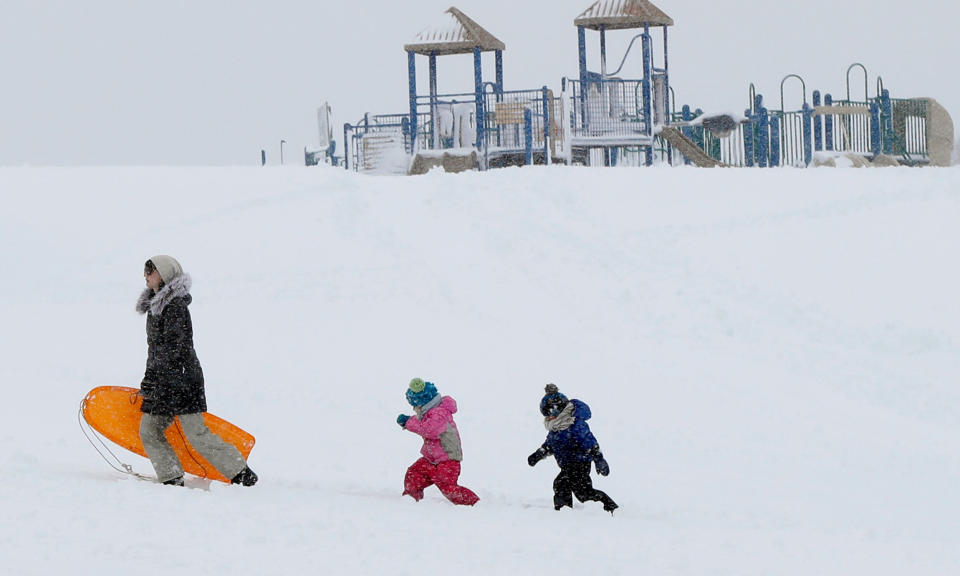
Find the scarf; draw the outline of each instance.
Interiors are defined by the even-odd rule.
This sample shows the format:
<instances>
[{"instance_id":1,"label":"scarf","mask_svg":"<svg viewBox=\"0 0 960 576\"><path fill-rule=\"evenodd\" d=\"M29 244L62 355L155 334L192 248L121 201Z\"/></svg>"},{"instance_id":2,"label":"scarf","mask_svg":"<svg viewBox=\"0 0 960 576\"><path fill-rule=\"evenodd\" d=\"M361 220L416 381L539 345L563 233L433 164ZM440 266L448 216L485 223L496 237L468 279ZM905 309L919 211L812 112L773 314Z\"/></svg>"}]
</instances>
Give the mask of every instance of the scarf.
<instances>
[{"instance_id":1,"label":"scarf","mask_svg":"<svg viewBox=\"0 0 960 576\"><path fill-rule=\"evenodd\" d=\"M422 406L414 408L418 418L422 419L427 412L431 409L439 405L442 401L442 397L438 393L435 397Z\"/></svg>"},{"instance_id":2,"label":"scarf","mask_svg":"<svg viewBox=\"0 0 960 576\"><path fill-rule=\"evenodd\" d=\"M561 411L559 415L553 419L547 418L544 419L544 426L548 431L559 432L570 428L575 422L573 402L568 402L565 408Z\"/></svg>"}]
</instances>

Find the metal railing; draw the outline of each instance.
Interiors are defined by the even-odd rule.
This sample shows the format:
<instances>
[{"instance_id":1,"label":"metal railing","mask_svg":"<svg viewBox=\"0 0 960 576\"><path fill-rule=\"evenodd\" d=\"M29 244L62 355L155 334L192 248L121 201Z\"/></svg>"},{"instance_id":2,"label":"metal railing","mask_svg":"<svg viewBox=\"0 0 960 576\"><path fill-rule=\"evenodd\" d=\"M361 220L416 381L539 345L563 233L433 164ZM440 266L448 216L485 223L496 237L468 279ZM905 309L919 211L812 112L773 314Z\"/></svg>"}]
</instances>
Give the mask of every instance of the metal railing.
<instances>
[{"instance_id":1,"label":"metal railing","mask_svg":"<svg viewBox=\"0 0 960 576\"><path fill-rule=\"evenodd\" d=\"M640 141L651 141L653 128L645 112L642 80L628 80L612 78L601 80L591 80L584 83L578 80L564 79L565 84L569 85L572 103L571 138L576 142L595 140L599 142L614 142L621 141L628 145L631 140Z\"/></svg>"},{"instance_id":2,"label":"metal railing","mask_svg":"<svg viewBox=\"0 0 960 576\"><path fill-rule=\"evenodd\" d=\"M927 101L920 99L911 100L899 99L891 99L892 148L892 153L897 156L902 156L909 160L928 158L927 137Z\"/></svg>"},{"instance_id":3,"label":"metal railing","mask_svg":"<svg viewBox=\"0 0 960 576\"><path fill-rule=\"evenodd\" d=\"M379 168L385 149L402 149L405 154L410 154L409 137L410 123L408 114L396 114L374 115L367 114L357 124L344 124L344 139L345 147L344 168L356 171L375 171Z\"/></svg>"},{"instance_id":4,"label":"metal railing","mask_svg":"<svg viewBox=\"0 0 960 576\"><path fill-rule=\"evenodd\" d=\"M825 134L825 147L826 151L847 152L865 155L873 153L873 120L871 114L871 103L845 100L833 101L828 99L827 104L823 109L837 108L838 114L825 114L824 122Z\"/></svg>"},{"instance_id":5,"label":"metal railing","mask_svg":"<svg viewBox=\"0 0 960 576\"><path fill-rule=\"evenodd\" d=\"M418 126L417 133L417 150L435 150L476 146L476 94L470 93L437 95L434 99L427 95L418 96L416 102Z\"/></svg>"},{"instance_id":6,"label":"metal railing","mask_svg":"<svg viewBox=\"0 0 960 576\"><path fill-rule=\"evenodd\" d=\"M480 147L485 157L524 152L531 147L546 156L558 156L563 152L564 132L561 122L563 106L562 99L554 96L552 91L545 87L540 89L511 91L486 91L482 94L478 111L476 95L471 93L417 97L418 140L418 149L440 150L456 148ZM478 115L483 119L477 124ZM530 117L528 123L526 116L528 111ZM549 144L550 153L545 152Z\"/></svg>"},{"instance_id":7,"label":"metal railing","mask_svg":"<svg viewBox=\"0 0 960 576\"><path fill-rule=\"evenodd\" d=\"M544 87L536 90L489 92L484 93L484 122L483 131L486 153L495 155L507 153L527 152L532 150L543 151L545 164L549 156L557 157L564 150L563 107L562 98L554 96L552 91Z\"/></svg>"}]
</instances>

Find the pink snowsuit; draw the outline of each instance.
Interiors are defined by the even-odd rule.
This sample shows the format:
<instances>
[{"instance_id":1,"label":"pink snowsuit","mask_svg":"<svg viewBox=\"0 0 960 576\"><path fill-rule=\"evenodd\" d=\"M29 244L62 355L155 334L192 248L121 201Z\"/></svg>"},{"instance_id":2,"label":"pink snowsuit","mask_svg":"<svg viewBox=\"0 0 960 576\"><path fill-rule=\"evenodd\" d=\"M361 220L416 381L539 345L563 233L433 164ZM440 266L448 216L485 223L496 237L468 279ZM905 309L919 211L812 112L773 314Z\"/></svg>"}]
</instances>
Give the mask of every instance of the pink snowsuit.
<instances>
[{"instance_id":1,"label":"pink snowsuit","mask_svg":"<svg viewBox=\"0 0 960 576\"><path fill-rule=\"evenodd\" d=\"M452 415L458 411L455 400L448 396L443 396L441 402L420 417L412 416L406 422L404 428L423 437L422 457L409 467L406 473L404 483L404 495L409 495L418 501L422 499L424 489L435 484L448 499L455 504L473 505L480 499L470 490L457 484L461 469L462 451L459 433Z\"/></svg>"}]
</instances>

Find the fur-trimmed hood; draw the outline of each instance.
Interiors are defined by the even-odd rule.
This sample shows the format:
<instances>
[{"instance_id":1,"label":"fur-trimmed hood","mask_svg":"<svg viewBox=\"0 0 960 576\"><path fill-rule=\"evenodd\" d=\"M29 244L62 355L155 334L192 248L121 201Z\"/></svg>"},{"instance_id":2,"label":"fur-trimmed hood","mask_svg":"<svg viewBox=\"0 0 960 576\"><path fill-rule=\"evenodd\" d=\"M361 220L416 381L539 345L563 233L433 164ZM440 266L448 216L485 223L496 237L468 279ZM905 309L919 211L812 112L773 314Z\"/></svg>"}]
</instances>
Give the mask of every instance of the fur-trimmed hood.
<instances>
[{"instance_id":1,"label":"fur-trimmed hood","mask_svg":"<svg viewBox=\"0 0 960 576\"><path fill-rule=\"evenodd\" d=\"M178 297L186 297L188 305L192 299L190 296L190 290L192 286L192 280L189 274L183 274L178 276L165 285L155 294L150 288L146 288L139 297L136 304L136 311L141 314L145 314L148 312L155 316L159 316L167 305L174 299Z\"/></svg>"}]
</instances>

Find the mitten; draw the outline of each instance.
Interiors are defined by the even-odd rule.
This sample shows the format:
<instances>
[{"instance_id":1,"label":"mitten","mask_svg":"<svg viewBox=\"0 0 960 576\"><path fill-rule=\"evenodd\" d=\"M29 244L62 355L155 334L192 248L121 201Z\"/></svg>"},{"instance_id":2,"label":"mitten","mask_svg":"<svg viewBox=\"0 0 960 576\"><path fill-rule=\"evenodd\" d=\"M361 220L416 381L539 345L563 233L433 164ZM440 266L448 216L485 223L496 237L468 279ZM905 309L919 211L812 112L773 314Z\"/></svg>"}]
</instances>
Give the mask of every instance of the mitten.
<instances>
[{"instance_id":1,"label":"mitten","mask_svg":"<svg viewBox=\"0 0 960 576\"><path fill-rule=\"evenodd\" d=\"M401 414L397 417L396 423L399 425L403 428L405 428L405 425L407 421L410 417L409 415Z\"/></svg>"},{"instance_id":2,"label":"mitten","mask_svg":"<svg viewBox=\"0 0 960 576\"><path fill-rule=\"evenodd\" d=\"M603 476L608 476L610 472L609 466L606 460L601 457L595 460L594 462L597 473Z\"/></svg>"},{"instance_id":3,"label":"mitten","mask_svg":"<svg viewBox=\"0 0 960 576\"><path fill-rule=\"evenodd\" d=\"M609 466L597 444L589 451L593 459L597 473L603 476L609 475L610 471Z\"/></svg>"},{"instance_id":4,"label":"mitten","mask_svg":"<svg viewBox=\"0 0 960 576\"><path fill-rule=\"evenodd\" d=\"M541 460L547 457L551 453L546 447L542 446L529 456L527 460L529 466L533 467Z\"/></svg>"}]
</instances>

